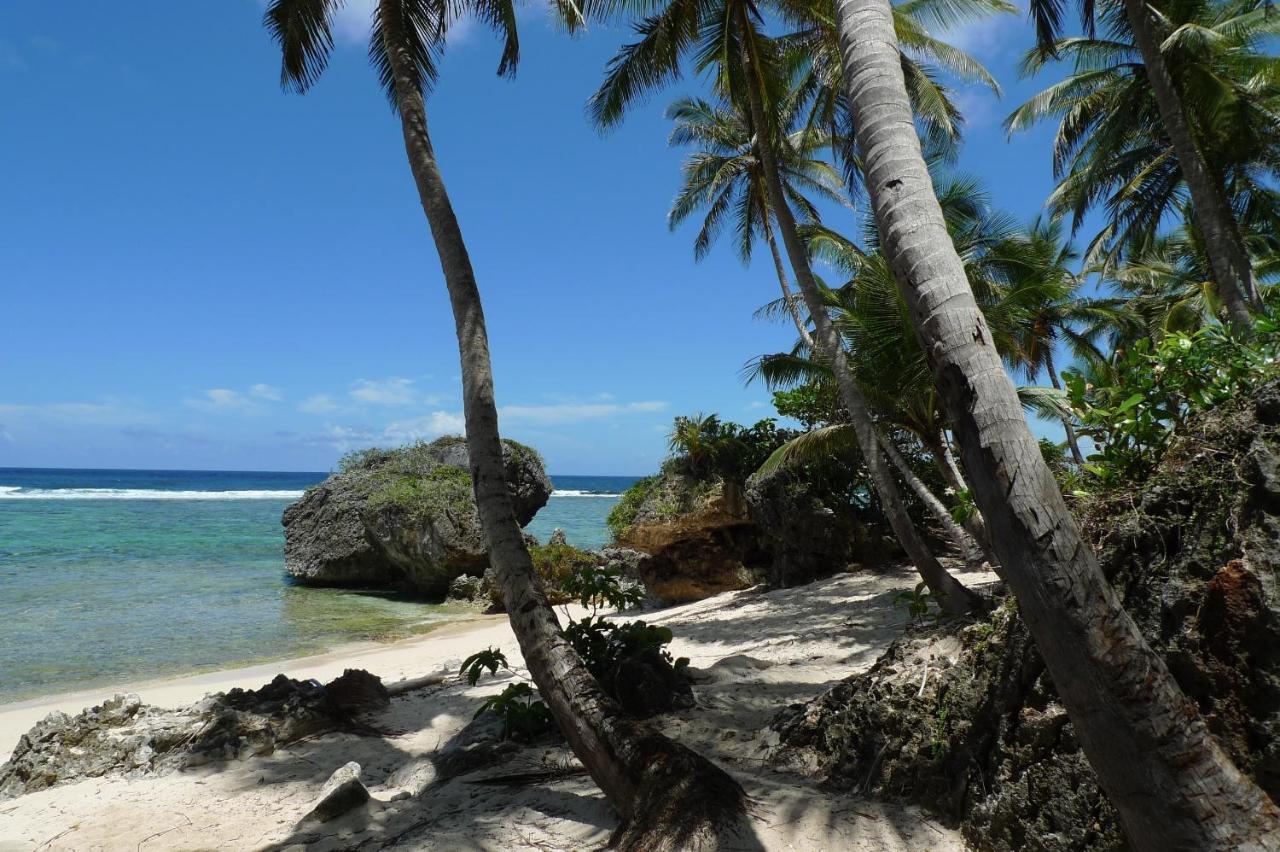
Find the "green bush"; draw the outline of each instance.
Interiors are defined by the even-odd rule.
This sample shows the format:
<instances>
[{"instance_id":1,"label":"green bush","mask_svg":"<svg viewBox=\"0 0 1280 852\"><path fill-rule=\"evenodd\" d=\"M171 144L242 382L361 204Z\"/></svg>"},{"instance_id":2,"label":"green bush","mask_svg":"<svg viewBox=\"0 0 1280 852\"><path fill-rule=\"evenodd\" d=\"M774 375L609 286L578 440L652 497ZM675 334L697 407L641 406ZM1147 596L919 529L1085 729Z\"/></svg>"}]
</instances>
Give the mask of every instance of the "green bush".
<instances>
[{"instance_id":1,"label":"green bush","mask_svg":"<svg viewBox=\"0 0 1280 852\"><path fill-rule=\"evenodd\" d=\"M614 538L618 539L624 536L634 523L640 507L648 496L652 488L658 482L658 477L647 477L639 480L626 490L607 516L606 522Z\"/></svg>"},{"instance_id":2,"label":"green bush","mask_svg":"<svg viewBox=\"0 0 1280 852\"><path fill-rule=\"evenodd\" d=\"M1085 469L1105 487L1144 479L1160 460L1173 433L1191 416L1212 408L1238 394L1249 392L1277 373L1275 365L1280 338L1270 320L1258 320L1254 336L1246 340L1220 326L1207 326L1193 333L1169 333L1157 342L1141 339L1113 363L1110 381L1090 384L1080 373L1068 371L1065 375L1069 403L1080 424L1080 432L1093 440L1097 451L1088 458Z\"/></svg>"}]
</instances>

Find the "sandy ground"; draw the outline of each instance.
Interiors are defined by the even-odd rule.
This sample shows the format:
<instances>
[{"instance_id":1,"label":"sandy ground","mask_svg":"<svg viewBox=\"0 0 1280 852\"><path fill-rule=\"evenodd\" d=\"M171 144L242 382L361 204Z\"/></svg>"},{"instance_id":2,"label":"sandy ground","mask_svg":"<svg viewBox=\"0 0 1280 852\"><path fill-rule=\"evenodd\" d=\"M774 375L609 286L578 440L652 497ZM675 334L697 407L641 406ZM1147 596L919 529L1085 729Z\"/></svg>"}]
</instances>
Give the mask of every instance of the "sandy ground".
<instances>
[{"instance_id":1,"label":"sandy ground","mask_svg":"<svg viewBox=\"0 0 1280 852\"><path fill-rule=\"evenodd\" d=\"M110 778L84 780L0 803L0 850L245 850L265 849L580 850L603 846L617 822L599 791L583 774L565 773L518 786L484 783L485 777L571 763L563 749L523 749L504 765L436 781L433 760L469 721L481 698L501 688L505 681L488 679L474 688L452 679L444 684L398 696L375 723L385 736L334 734L300 742L266 756L137 780ZM767 722L782 706L818 695L826 686L868 667L901 631L907 616L892 597L915 584L913 574L904 570L847 574L796 589L736 592L642 616L674 629L673 651L711 674L694 688L699 706L657 720L668 734L712 758L739 780L756 803L751 836L742 838L740 848L752 850L962 850L960 836L917 810L824 791L811 779L773 770L761 760ZM459 624L389 646L362 646L316 657L182 679L0 706L0 744L5 754L24 730L52 709L74 712L119 691L137 691L148 704L179 705L233 686L257 687L281 671L295 678L329 679L350 667L367 668L388 682L456 669L466 655L490 645L502 647L514 665L520 656L504 617ZM356 760L375 801L325 825L303 820L332 771ZM964 581L974 586L994 579L991 575L966 574Z\"/></svg>"}]
</instances>

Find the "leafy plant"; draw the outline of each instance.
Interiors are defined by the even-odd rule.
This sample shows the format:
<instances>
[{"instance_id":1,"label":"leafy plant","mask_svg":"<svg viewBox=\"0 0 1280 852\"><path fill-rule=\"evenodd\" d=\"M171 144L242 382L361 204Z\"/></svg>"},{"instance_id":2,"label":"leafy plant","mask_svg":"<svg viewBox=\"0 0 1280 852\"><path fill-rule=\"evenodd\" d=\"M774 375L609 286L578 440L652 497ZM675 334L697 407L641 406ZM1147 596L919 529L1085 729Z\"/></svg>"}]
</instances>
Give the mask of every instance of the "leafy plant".
<instances>
[{"instance_id":1,"label":"leafy plant","mask_svg":"<svg viewBox=\"0 0 1280 852\"><path fill-rule=\"evenodd\" d=\"M501 650L491 647L483 651L473 654L464 660L460 668L460 675L466 679L470 685L476 686L486 667L490 673L495 675L500 668L509 669L508 661Z\"/></svg>"},{"instance_id":2,"label":"leafy plant","mask_svg":"<svg viewBox=\"0 0 1280 852\"><path fill-rule=\"evenodd\" d=\"M950 512L954 520L959 524L963 524L973 517L977 511L977 507L971 492L967 489L952 490L948 489L949 494L955 502L950 508Z\"/></svg>"},{"instance_id":3,"label":"leafy plant","mask_svg":"<svg viewBox=\"0 0 1280 852\"><path fill-rule=\"evenodd\" d=\"M598 567L595 563L582 566L567 576L561 585L562 590L581 606L591 608L595 612L601 605L618 610L623 610L636 607L643 603L645 595L643 588L637 584L623 584L620 570Z\"/></svg>"},{"instance_id":4,"label":"leafy plant","mask_svg":"<svg viewBox=\"0 0 1280 852\"><path fill-rule=\"evenodd\" d=\"M1253 338L1245 340L1219 325L1208 325L1191 333L1171 332L1157 342L1142 338L1116 358L1107 384L1089 382L1081 373L1069 372L1066 376L1069 402L1080 423L1080 432L1094 440L1097 451L1088 458L1085 468L1105 486L1143 479L1159 461L1173 433L1191 416L1214 407L1237 394L1246 393L1274 374L1279 340L1273 322L1259 318Z\"/></svg>"},{"instance_id":5,"label":"leafy plant","mask_svg":"<svg viewBox=\"0 0 1280 852\"><path fill-rule=\"evenodd\" d=\"M493 712L502 721L502 735L504 739L514 739L529 740L548 732L554 725L554 719L548 707L538 698L530 683L522 682L509 685L500 693L489 697L482 703L473 718L478 718L486 712Z\"/></svg>"},{"instance_id":6,"label":"leafy plant","mask_svg":"<svg viewBox=\"0 0 1280 852\"><path fill-rule=\"evenodd\" d=\"M936 603L924 582L919 582L913 590L904 590L898 593L894 599L895 606L905 606L912 620L922 619L928 615L931 603Z\"/></svg>"}]
</instances>

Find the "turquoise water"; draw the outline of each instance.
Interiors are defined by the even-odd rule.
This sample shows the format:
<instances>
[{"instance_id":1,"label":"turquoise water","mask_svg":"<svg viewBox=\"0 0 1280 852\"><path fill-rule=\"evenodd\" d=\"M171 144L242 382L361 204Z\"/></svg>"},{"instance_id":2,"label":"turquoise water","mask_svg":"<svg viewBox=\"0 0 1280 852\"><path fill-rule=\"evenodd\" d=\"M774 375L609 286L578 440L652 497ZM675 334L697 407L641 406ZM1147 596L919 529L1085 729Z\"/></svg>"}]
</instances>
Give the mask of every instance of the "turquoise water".
<instances>
[{"instance_id":1,"label":"turquoise water","mask_svg":"<svg viewBox=\"0 0 1280 852\"><path fill-rule=\"evenodd\" d=\"M313 653L350 641L400 638L465 613L401 595L293 586L283 576L281 512L309 485L323 478L324 474L119 471L45 471L0 468L0 702L98 684L164 676ZM605 516L630 478L554 477L557 492L528 528L542 540L560 526L578 546L597 547L606 541Z\"/></svg>"}]
</instances>

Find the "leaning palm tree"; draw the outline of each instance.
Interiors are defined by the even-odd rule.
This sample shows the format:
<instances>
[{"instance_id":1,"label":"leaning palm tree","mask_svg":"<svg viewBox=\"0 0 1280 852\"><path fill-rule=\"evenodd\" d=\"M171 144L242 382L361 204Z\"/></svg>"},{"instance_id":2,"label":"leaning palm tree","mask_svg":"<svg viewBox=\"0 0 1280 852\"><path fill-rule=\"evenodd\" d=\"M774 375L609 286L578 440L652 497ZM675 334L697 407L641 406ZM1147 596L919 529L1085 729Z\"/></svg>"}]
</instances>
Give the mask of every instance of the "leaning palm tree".
<instances>
[{"instance_id":1,"label":"leaning palm tree","mask_svg":"<svg viewBox=\"0 0 1280 852\"><path fill-rule=\"evenodd\" d=\"M1238 770L1215 741L1200 714L1126 612L1075 523L1021 411L1018 399L948 232L915 131L889 0L841 0L837 7L848 103L855 123L857 148L884 253L903 293L954 430L977 505L987 519L1006 580L1103 789L1117 809L1131 845L1140 850L1201 849L1280 849L1280 811L1254 782Z\"/></svg>"},{"instance_id":2,"label":"leaning palm tree","mask_svg":"<svg viewBox=\"0 0 1280 852\"><path fill-rule=\"evenodd\" d=\"M484 312L469 255L428 134L425 98L436 76L437 61L454 16L467 11L489 22L505 42L499 72L512 73L520 56L513 5L507 0L481 0L455 5L419 0L378 0L373 20L369 54L400 123L407 157L439 257L454 316L460 356L467 438L474 492L492 566L527 667L571 747L623 819L623 827L615 839L619 846L632 849L681 848L731 829L744 812L744 794L736 782L705 759L664 737L651 725L630 719L596 682L566 638L536 576L512 503L505 477ZM332 17L341 0L271 0L264 21L282 51L282 85L305 93L323 72L332 49ZM565 5L571 27L579 23L574 6Z\"/></svg>"},{"instance_id":3,"label":"leaning palm tree","mask_svg":"<svg viewBox=\"0 0 1280 852\"><path fill-rule=\"evenodd\" d=\"M1261 308L1243 231L1237 218L1239 187L1230 171L1241 145L1276 127L1276 60L1260 49L1260 41L1277 33L1274 15L1253 0L1165 0L1159 3L1131 0L1101 6L1100 18L1108 31L1106 39L1093 39L1094 0L1081 0L1089 38L1060 39L1063 0L1032 0L1031 10L1037 21L1038 48L1025 61L1026 70L1035 71L1048 58L1064 54L1076 62L1076 74L1032 100L1010 119L1018 127L1063 106L1056 165L1072 164L1074 180L1066 180L1056 194L1059 206L1089 204L1109 187L1115 189L1113 220L1104 238L1129 227L1131 218L1151 238L1158 221L1154 208L1173 205L1172 196L1185 190L1196 226L1204 236L1207 256L1231 322L1241 328L1251 328L1250 308Z\"/></svg>"},{"instance_id":4,"label":"leaning palm tree","mask_svg":"<svg viewBox=\"0 0 1280 852\"><path fill-rule=\"evenodd\" d=\"M755 153L749 119L730 105L716 105L699 98L682 98L669 107L668 114L676 123L669 140L672 145L697 146L682 166L683 182L667 218L673 230L701 210L704 216L694 244L696 259L703 259L730 219L735 247L744 264L750 262L757 237L763 240L769 249L788 313L802 338L810 335L793 294L777 242L759 160ZM819 155L832 144L828 132L803 123L801 92L794 92L780 104L779 123L787 130L779 156L786 196L807 221L819 222L819 213L809 196L837 204L846 203L840 175Z\"/></svg>"},{"instance_id":5,"label":"leaning palm tree","mask_svg":"<svg viewBox=\"0 0 1280 852\"><path fill-rule=\"evenodd\" d=\"M815 326L814 340L824 360L829 364L844 405L853 423L868 471L887 519L904 549L942 608L955 613L981 609L985 602L947 572L932 553L911 520L885 459L882 443L863 396L851 372L837 334L823 306L823 295L810 267L778 166L783 134L775 120L789 95L794 69L784 45L764 35L760 17L751 0L713 0L709 3L672 0L636 25L641 40L623 47L607 68L605 80L591 101L591 113L602 128L617 123L634 99L677 75L687 54L696 53L696 69L710 75L720 96L737 105L748 120L755 154L759 161L768 205L810 317Z\"/></svg>"}]
</instances>

